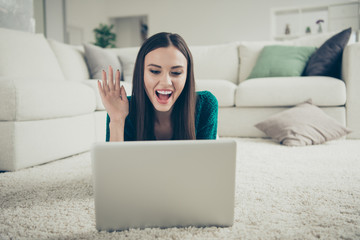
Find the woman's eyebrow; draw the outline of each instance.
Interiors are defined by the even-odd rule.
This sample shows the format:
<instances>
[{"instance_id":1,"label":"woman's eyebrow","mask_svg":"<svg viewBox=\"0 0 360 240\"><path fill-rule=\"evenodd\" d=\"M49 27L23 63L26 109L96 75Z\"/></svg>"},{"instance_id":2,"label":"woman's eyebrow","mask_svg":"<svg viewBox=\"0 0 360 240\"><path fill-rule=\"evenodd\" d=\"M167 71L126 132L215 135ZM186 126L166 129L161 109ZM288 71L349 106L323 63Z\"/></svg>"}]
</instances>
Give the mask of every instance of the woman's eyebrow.
<instances>
[{"instance_id":1,"label":"woman's eyebrow","mask_svg":"<svg viewBox=\"0 0 360 240\"><path fill-rule=\"evenodd\" d=\"M171 69L178 68L183 68L183 66L182 65L179 65L171 67Z\"/></svg>"},{"instance_id":2,"label":"woman's eyebrow","mask_svg":"<svg viewBox=\"0 0 360 240\"><path fill-rule=\"evenodd\" d=\"M156 67L161 68L161 66L154 64L150 64L147 66L152 66Z\"/></svg>"},{"instance_id":3,"label":"woman's eyebrow","mask_svg":"<svg viewBox=\"0 0 360 240\"><path fill-rule=\"evenodd\" d=\"M146 66L150 67L148 66L158 67L156 68L161 68L161 66L154 64L149 64ZM181 65L175 65L177 66L172 66L171 69L179 68L183 68L183 66Z\"/></svg>"}]
</instances>

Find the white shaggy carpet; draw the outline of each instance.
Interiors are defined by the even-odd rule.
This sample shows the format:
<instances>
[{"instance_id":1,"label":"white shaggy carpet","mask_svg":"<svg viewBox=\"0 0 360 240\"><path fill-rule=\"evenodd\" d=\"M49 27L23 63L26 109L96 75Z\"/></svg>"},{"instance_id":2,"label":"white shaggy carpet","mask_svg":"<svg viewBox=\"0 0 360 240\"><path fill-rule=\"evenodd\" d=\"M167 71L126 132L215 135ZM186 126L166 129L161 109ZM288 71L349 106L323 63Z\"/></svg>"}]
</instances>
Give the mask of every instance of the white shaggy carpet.
<instances>
[{"instance_id":1,"label":"white shaggy carpet","mask_svg":"<svg viewBox=\"0 0 360 240\"><path fill-rule=\"evenodd\" d=\"M360 239L360 140L339 140L316 146L302 147L287 147L262 139L238 139L237 183L236 192L235 221L233 226L228 228L200 228L138 229L120 232L97 232L95 228L94 209L90 156L88 152L50 163L16 172L0 173L0 239L120 239L124 238L135 239L330 239Z\"/></svg>"}]
</instances>

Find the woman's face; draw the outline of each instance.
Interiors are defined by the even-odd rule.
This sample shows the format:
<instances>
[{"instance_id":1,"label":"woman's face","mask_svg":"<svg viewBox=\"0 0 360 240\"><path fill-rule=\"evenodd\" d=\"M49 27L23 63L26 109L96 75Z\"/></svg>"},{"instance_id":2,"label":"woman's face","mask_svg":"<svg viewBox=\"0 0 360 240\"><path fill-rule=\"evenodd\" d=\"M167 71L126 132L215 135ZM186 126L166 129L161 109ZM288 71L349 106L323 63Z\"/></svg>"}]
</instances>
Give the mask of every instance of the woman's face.
<instances>
[{"instance_id":1,"label":"woman's face","mask_svg":"<svg viewBox=\"0 0 360 240\"><path fill-rule=\"evenodd\" d=\"M170 46L168 47L158 48L150 52L145 56L144 69L144 82L147 94L155 109L161 112L166 112L172 109L172 107L180 95L185 85L187 74L187 61L184 55L174 46Z\"/></svg>"}]
</instances>

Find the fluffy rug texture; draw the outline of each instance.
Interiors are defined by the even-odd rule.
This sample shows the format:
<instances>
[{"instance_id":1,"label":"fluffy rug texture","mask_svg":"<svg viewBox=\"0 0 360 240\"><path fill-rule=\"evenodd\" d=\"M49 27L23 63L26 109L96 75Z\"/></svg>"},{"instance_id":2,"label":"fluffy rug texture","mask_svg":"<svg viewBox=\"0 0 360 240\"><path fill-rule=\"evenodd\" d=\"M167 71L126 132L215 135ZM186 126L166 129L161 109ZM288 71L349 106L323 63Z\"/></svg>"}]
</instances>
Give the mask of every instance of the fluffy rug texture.
<instances>
[{"instance_id":1,"label":"fluffy rug texture","mask_svg":"<svg viewBox=\"0 0 360 240\"><path fill-rule=\"evenodd\" d=\"M119 232L98 232L95 228L95 219L90 154L88 152L39 166L14 172L0 173L0 239L153 239L351 239L360 239L360 140L337 140L322 145L303 147L290 147L282 146L265 139L237 139L238 147L235 217L234 226L227 228L198 228L194 227L161 229L157 228L135 229Z\"/></svg>"}]
</instances>

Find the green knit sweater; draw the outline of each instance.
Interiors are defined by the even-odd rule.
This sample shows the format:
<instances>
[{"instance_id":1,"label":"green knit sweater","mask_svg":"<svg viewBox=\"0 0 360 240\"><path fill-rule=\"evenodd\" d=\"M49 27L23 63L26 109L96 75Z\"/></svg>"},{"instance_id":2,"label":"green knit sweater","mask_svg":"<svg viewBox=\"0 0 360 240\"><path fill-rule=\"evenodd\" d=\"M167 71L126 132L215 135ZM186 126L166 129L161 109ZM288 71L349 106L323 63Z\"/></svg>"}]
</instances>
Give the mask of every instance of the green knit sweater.
<instances>
[{"instance_id":1,"label":"green knit sweater","mask_svg":"<svg viewBox=\"0 0 360 240\"><path fill-rule=\"evenodd\" d=\"M196 111L195 120L195 127L196 139L216 139L217 135L217 127L218 107L218 103L216 97L211 93L207 91L201 91L197 93ZM135 125L128 116L125 121L124 136L124 141L134 141L136 138ZM109 115L107 115L106 132L106 141L109 141L110 135L109 125L110 121ZM130 105L131 98L132 97L128 97Z\"/></svg>"}]
</instances>

